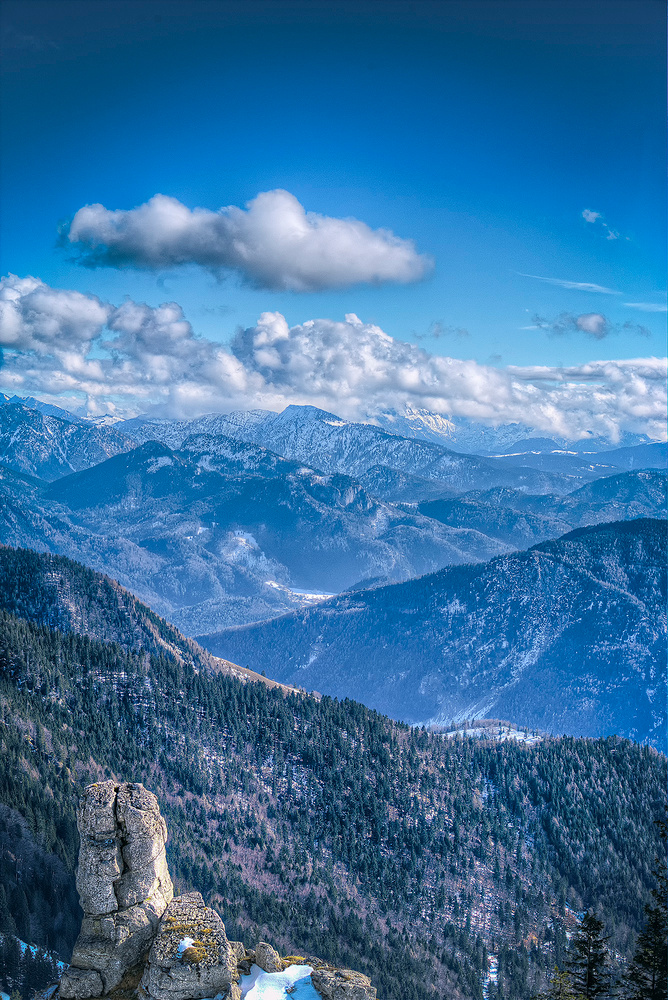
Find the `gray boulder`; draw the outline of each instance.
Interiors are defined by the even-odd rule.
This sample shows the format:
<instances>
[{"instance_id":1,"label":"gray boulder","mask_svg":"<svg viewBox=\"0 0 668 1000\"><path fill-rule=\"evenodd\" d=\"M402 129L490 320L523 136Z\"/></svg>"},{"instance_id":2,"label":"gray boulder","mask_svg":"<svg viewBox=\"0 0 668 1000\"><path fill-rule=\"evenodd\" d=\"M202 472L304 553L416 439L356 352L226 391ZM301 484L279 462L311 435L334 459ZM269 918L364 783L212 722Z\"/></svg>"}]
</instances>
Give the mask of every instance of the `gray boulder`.
<instances>
[{"instance_id":1,"label":"gray boulder","mask_svg":"<svg viewBox=\"0 0 668 1000\"><path fill-rule=\"evenodd\" d=\"M243 942L237 941L230 941L229 943L232 949L236 959L237 963L244 960L246 956L246 950Z\"/></svg>"},{"instance_id":2,"label":"gray boulder","mask_svg":"<svg viewBox=\"0 0 668 1000\"><path fill-rule=\"evenodd\" d=\"M80 934L73 951L71 966L61 976L60 995L67 1000L80 1000L105 994L119 985L125 974L143 960L154 938L160 919L174 892L166 863L165 848L167 830L155 797L140 784L107 781L89 786L85 791L79 807L77 819L81 842L76 882L84 917Z\"/></svg>"},{"instance_id":3,"label":"gray boulder","mask_svg":"<svg viewBox=\"0 0 668 1000\"><path fill-rule=\"evenodd\" d=\"M162 916L157 935L149 952L148 961L140 986L155 1000L199 1000L206 997L214 997L219 993L233 997L237 993L235 981L238 977L236 952L228 942L223 922L216 912L205 905L200 892L191 892L173 899Z\"/></svg>"},{"instance_id":4,"label":"gray boulder","mask_svg":"<svg viewBox=\"0 0 668 1000\"><path fill-rule=\"evenodd\" d=\"M278 953L272 946L265 942L259 942L256 947L255 952L255 962L263 971L271 973L282 971L283 964Z\"/></svg>"},{"instance_id":5,"label":"gray boulder","mask_svg":"<svg viewBox=\"0 0 668 1000\"><path fill-rule=\"evenodd\" d=\"M329 967L323 967L312 970L311 979L314 987L324 1000L376 1000L377 991L366 976L353 970L337 969Z\"/></svg>"}]
</instances>

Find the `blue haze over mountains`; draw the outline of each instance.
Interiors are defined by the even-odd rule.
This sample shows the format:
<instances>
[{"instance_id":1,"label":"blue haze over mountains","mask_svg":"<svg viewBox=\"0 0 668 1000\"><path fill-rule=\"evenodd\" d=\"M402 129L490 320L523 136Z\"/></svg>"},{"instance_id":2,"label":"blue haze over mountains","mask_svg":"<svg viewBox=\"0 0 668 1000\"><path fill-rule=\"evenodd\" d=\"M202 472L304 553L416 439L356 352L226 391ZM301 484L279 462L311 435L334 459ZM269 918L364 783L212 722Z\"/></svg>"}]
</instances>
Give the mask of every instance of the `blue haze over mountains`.
<instances>
[{"instance_id":1,"label":"blue haze over mountains","mask_svg":"<svg viewBox=\"0 0 668 1000\"><path fill-rule=\"evenodd\" d=\"M34 399L3 398L0 408L0 542L67 555L110 575L217 654L288 683L358 700L408 722L444 724L467 717L501 716L554 732L597 735L615 732L659 744L665 737L665 550L666 446L636 438L615 449L577 451L551 439L521 438L514 426L493 431L465 423L461 429L425 411L386 416L381 426L349 422L310 406L289 406L281 413L248 411L184 421L137 418L113 423L84 419ZM464 449L464 441L482 445L479 455Z\"/></svg>"}]
</instances>

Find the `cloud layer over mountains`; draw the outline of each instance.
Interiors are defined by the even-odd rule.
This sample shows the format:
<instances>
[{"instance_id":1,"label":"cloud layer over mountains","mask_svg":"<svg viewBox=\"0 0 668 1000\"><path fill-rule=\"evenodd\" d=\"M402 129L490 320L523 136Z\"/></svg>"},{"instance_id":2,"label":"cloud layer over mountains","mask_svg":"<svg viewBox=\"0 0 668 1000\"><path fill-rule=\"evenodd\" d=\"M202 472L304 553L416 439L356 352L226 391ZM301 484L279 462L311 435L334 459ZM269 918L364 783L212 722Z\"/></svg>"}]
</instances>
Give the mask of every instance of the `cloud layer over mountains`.
<instances>
[{"instance_id":1,"label":"cloud layer over mountains","mask_svg":"<svg viewBox=\"0 0 668 1000\"><path fill-rule=\"evenodd\" d=\"M350 313L343 322L316 318L290 328L281 313L262 313L255 327L239 331L229 348L197 336L177 303L167 303L155 308L128 300L118 308L81 292L54 289L34 278L9 276L0 280L0 343L5 349L3 377L8 391L59 397L60 404L76 405L76 397L85 396L90 413L153 411L175 416L258 407L279 409L290 403L311 403L352 419L367 418L389 409L403 410L406 404L439 413L496 424L518 422L530 428L573 439L595 434L616 441L623 431L646 433L658 440L665 439L666 359L602 360L572 367L493 368L468 360L433 355L418 346L395 339Z\"/></svg>"},{"instance_id":2,"label":"cloud layer over mountains","mask_svg":"<svg viewBox=\"0 0 668 1000\"><path fill-rule=\"evenodd\" d=\"M110 211L100 204L85 206L76 213L67 232L67 240L80 251L79 262L91 267L104 266L161 269L192 263L217 272L227 270L237 271L246 281L260 288L304 292L343 287L359 283L380 284L388 282L408 283L420 280L432 269L430 259L417 253L412 241L399 238L386 229L373 230L360 220L333 218L306 211L293 195L281 189L260 193L242 209L232 205L215 211L199 208L191 210L176 199L158 194L136 209Z\"/></svg>"}]
</instances>

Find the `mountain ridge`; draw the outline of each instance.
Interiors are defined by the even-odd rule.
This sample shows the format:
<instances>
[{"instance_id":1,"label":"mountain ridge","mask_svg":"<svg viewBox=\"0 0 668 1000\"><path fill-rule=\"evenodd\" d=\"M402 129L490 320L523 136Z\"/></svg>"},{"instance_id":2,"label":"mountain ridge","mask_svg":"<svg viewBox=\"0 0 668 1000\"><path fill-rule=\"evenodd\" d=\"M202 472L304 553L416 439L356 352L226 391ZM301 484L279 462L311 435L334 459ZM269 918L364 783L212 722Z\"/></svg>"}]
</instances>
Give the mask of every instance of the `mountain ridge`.
<instances>
[{"instance_id":1,"label":"mountain ridge","mask_svg":"<svg viewBox=\"0 0 668 1000\"><path fill-rule=\"evenodd\" d=\"M666 521L643 519L575 529L559 539L479 565L448 568L420 579L332 598L319 608L199 638L202 643L219 655L236 656L286 682L295 681L339 697L347 695L412 724L445 723L462 719L495 715L544 730L598 736L615 732L662 744L665 737L665 665Z\"/></svg>"}]
</instances>

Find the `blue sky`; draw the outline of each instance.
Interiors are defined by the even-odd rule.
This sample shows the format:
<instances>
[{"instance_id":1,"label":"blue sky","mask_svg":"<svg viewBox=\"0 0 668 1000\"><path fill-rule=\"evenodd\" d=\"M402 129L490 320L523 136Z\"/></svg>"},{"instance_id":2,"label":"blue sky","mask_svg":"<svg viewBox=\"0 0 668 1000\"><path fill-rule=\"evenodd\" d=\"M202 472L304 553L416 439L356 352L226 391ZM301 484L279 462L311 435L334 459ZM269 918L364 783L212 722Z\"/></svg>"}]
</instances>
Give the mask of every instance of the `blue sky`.
<instances>
[{"instance_id":1,"label":"blue sky","mask_svg":"<svg viewBox=\"0 0 668 1000\"><path fill-rule=\"evenodd\" d=\"M477 0L415 3L219 2L4 0L2 19L4 78L2 86L2 274L33 275L52 288L76 290L119 306L125 297L155 307L166 300L179 303L195 334L227 345L239 327L254 327L263 312L281 312L290 327L321 317L340 322L348 313L434 355L470 359L493 366L577 366L593 359L665 356L665 313L637 306L665 307L664 5L654 1ZM193 208L243 207L261 191L288 190L309 211L392 231L434 262L424 279L303 291L252 286L235 270L214 273L198 264L148 268L86 267L72 259L72 246L56 246L58 230L84 206L100 202L108 210L132 210L160 193ZM598 286L619 294L565 287L554 281Z\"/></svg>"}]
</instances>

